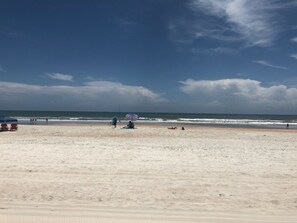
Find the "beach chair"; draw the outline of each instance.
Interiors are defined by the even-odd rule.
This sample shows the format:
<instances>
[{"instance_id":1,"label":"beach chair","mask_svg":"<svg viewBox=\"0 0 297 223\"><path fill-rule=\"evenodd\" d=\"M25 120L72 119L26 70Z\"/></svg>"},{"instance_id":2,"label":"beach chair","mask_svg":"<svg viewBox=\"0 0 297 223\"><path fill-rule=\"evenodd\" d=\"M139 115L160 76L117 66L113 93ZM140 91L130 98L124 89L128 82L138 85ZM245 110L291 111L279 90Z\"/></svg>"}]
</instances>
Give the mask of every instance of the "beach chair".
<instances>
[{"instance_id":1,"label":"beach chair","mask_svg":"<svg viewBox=\"0 0 297 223\"><path fill-rule=\"evenodd\" d=\"M10 131L15 131L19 128L18 127L17 123L12 123L10 129Z\"/></svg>"},{"instance_id":2,"label":"beach chair","mask_svg":"<svg viewBox=\"0 0 297 223\"><path fill-rule=\"evenodd\" d=\"M7 125L7 123L2 123L1 126L0 131L8 131L9 129Z\"/></svg>"}]
</instances>

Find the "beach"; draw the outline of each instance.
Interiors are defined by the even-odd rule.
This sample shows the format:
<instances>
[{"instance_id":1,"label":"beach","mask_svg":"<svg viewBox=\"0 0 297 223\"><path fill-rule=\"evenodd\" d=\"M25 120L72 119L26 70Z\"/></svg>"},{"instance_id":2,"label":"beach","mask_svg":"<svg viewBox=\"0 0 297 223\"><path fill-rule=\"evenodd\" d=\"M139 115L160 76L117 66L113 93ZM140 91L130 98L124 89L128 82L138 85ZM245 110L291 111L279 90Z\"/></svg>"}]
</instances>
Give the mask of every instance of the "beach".
<instances>
[{"instance_id":1,"label":"beach","mask_svg":"<svg viewBox=\"0 0 297 223\"><path fill-rule=\"evenodd\" d=\"M288 129L219 128L198 126L189 126L183 131L180 126L176 129L169 129L161 125L140 125L136 125L136 129L122 129L120 124L116 129L106 124L80 125L20 125L17 132L0 132L1 145L0 158L0 223L29 222L105 222L109 223L128 222L288 222L297 222L297 130Z\"/></svg>"}]
</instances>

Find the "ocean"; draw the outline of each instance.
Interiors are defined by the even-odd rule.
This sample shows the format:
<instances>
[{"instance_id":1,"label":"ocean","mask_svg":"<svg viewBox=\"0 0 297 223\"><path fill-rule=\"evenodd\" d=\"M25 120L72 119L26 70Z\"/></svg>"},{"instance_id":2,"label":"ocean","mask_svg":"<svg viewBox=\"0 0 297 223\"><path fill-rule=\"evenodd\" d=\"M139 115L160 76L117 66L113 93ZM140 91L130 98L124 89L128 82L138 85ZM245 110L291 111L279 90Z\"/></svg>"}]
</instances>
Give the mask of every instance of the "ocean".
<instances>
[{"instance_id":1,"label":"ocean","mask_svg":"<svg viewBox=\"0 0 297 223\"><path fill-rule=\"evenodd\" d=\"M266 128L275 128L280 129L287 128L287 124L289 124L289 129L297 129L297 115L259 115L245 114L247 115L239 114L213 114L175 113L154 113L136 112L139 117L136 123L159 124L171 126L178 125L199 125L203 126L232 127L243 127ZM126 112L86 112L64 111L0 111L0 116L8 116L16 118L20 124L31 124L33 123L29 120L36 119L35 124L46 124L46 119L48 119L48 124L61 124L59 123L67 124L104 123L109 123L114 116L117 116L120 122L128 122L125 118Z\"/></svg>"}]
</instances>

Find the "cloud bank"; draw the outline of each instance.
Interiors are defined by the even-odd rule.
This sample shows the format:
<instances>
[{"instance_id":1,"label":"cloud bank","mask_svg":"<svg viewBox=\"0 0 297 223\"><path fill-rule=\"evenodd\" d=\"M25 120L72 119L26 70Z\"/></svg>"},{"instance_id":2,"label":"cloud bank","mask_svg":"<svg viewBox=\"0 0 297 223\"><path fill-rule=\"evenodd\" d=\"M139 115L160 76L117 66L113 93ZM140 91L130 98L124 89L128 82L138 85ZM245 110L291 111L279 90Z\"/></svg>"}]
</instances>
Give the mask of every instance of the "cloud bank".
<instances>
[{"instance_id":1,"label":"cloud bank","mask_svg":"<svg viewBox=\"0 0 297 223\"><path fill-rule=\"evenodd\" d=\"M51 86L46 86L9 82L0 82L0 93L1 95L0 102L3 106L2 109L54 110L65 110L88 111L118 111L119 107L123 111L152 111L155 106L162 104L167 103L167 99L163 98L158 94L142 86L130 86L115 82L103 81L95 81L91 82L87 82L80 86L57 85Z\"/></svg>"},{"instance_id":2,"label":"cloud bank","mask_svg":"<svg viewBox=\"0 0 297 223\"><path fill-rule=\"evenodd\" d=\"M210 80L198 80L189 79L179 82L183 85L179 88L182 92L189 96L195 106L202 112L216 111L230 113L264 113L269 114L273 113L286 114L295 114L297 109L297 88L289 88L284 85L278 85L267 87L263 87L259 81L247 79L232 79Z\"/></svg>"},{"instance_id":3,"label":"cloud bank","mask_svg":"<svg viewBox=\"0 0 297 223\"><path fill-rule=\"evenodd\" d=\"M180 81L180 90L184 96L177 101L170 101L159 94L149 89L142 86L131 86L116 82L104 81L95 81L87 82L80 86L60 85L47 86L10 82L0 82L0 102L2 106L2 110L41 110L106 111L120 111L173 112L195 112L218 113L236 113L295 114L297 109L297 89L295 86L277 85L266 87L256 80L244 79L199 80L188 79L184 81ZM173 99L177 99L177 95L172 95Z\"/></svg>"}]
</instances>

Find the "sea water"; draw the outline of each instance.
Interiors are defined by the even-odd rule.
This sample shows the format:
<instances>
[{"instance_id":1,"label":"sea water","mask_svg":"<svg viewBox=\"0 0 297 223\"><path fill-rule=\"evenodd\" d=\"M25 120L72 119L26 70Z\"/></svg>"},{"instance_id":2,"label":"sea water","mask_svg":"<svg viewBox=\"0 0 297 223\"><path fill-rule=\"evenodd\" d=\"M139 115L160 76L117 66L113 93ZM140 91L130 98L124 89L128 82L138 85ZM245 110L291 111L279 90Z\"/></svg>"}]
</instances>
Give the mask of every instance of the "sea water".
<instances>
[{"instance_id":1,"label":"sea water","mask_svg":"<svg viewBox=\"0 0 297 223\"><path fill-rule=\"evenodd\" d=\"M186 113L156 113L132 112L139 116L138 123L140 123L170 125L193 125L216 126L223 127L227 126L232 127L247 127L280 128L287 128L287 124L289 124L289 129L297 129L297 115L269 115L237 114L210 114L202 113L204 114ZM125 115L130 112L87 112L65 111L0 111L1 115L17 118L20 124L32 124L32 119L36 119L35 124L45 124L47 119L49 124L70 123L68 124L89 123L109 123L114 116L117 116L120 122L127 122Z\"/></svg>"}]
</instances>

